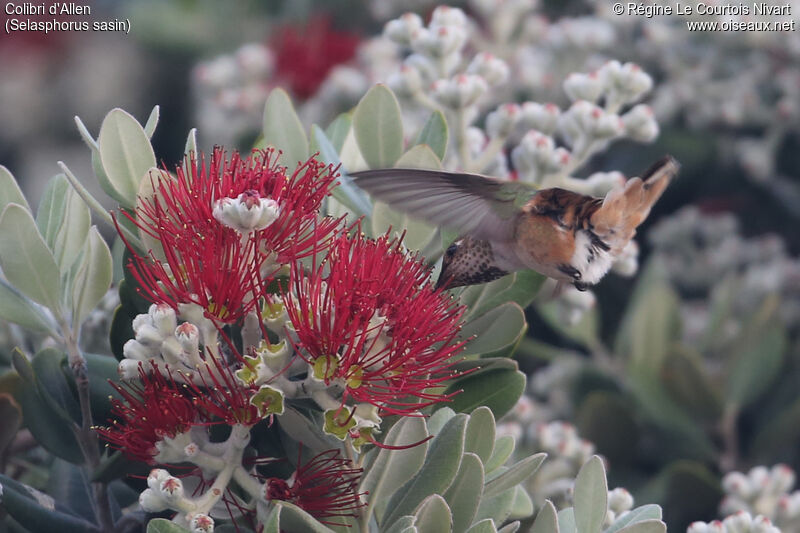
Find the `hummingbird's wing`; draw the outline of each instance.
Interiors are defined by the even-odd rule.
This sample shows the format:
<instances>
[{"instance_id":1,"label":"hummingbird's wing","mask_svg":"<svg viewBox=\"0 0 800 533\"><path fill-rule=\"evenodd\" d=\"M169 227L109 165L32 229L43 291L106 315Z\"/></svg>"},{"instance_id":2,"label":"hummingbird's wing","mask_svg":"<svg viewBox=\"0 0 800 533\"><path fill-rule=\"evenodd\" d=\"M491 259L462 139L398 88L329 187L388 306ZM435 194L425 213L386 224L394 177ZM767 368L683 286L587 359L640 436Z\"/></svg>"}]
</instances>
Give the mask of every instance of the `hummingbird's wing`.
<instances>
[{"instance_id":1,"label":"hummingbird's wing","mask_svg":"<svg viewBox=\"0 0 800 533\"><path fill-rule=\"evenodd\" d=\"M537 192L532 186L518 182L505 182L479 175L432 170L398 169L370 170L350 173L356 184L377 199L400 211L416 216L433 224L457 230L463 235L468 234L480 240L505 241L513 239L515 223L523 207Z\"/></svg>"}]
</instances>

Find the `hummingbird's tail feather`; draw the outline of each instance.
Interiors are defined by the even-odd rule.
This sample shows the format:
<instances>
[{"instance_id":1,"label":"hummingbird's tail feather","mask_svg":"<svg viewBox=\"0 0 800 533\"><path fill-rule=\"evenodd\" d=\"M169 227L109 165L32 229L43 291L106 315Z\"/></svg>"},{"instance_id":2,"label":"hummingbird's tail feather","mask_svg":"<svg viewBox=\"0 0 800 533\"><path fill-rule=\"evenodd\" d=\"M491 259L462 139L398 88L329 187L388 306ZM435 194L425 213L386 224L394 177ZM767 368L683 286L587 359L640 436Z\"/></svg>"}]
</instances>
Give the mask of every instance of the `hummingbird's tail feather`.
<instances>
[{"instance_id":1,"label":"hummingbird's tail feather","mask_svg":"<svg viewBox=\"0 0 800 533\"><path fill-rule=\"evenodd\" d=\"M600 208L592 215L591 220L594 233L609 246L614 254L619 253L635 235L636 229L647 217L652 207L662 194L672 179L676 175L680 165L670 156L666 156L655 164L640 178L633 178L627 181L624 186L614 188L606 196Z\"/></svg>"}]
</instances>

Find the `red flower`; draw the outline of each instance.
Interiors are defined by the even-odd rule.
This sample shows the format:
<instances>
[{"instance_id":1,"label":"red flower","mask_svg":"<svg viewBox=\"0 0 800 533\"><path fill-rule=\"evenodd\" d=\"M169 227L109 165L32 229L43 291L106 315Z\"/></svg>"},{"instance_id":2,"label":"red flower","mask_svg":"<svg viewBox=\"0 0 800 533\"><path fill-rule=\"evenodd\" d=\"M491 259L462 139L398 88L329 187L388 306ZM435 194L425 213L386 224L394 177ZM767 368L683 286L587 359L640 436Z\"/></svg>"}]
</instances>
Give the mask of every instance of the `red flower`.
<instances>
[{"instance_id":1,"label":"red flower","mask_svg":"<svg viewBox=\"0 0 800 533\"><path fill-rule=\"evenodd\" d=\"M368 402L389 413L405 415L431 404L447 400L449 396L431 389L454 376L453 358L465 344L456 340L464 308L455 306L447 295L431 286L429 269L417 259L406 254L400 242L383 236L375 240L343 235L334 242L326 263L305 274L298 267L292 270L292 292L285 295L287 311L298 338L296 348L300 356L313 366L314 375L326 383L339 382L344 388L342 405L350 398L358 402Z\"/></svg>"},{"instance_id":2,"label":"red flower","mask_svg":"<svg viewBox=\"0 0 800 533\"><path fill-rule=\"evenodd\" d=\"M203 424L204 415L182 386L170 377L166 377L158 372L155 363L150 363L155 371L148 373L141 364L139 370L141 383L126 382L123 386L111 383L125 401L112 399L112 414L116 419L111 427L97 428L97 432L115 448L121 450L132 459L154 464L158 451L156 444L166 437L172 438L187 431L194 425Z\"/></svg>"},{"instance_id":3,"label":"red flower","mask_svg":"<svg viewBox=\"0 0 800 533\"><path fill-rule=\"evenodd\" d=\"M350 468L347 460L339 457L339 450L329 450L319 454L302 466L299 459L297 469L289 480L270 478L265 481L265 496L268 501L275 500L288 502L298 506L326 525L347 525L342 523L330 520L343 517L358 517L356 511L365 505L361 498L365 493L357 493L362 468Z\"/></svg>"},{"instance_id":4,"label":"red flower","mask_svg":"<svg viewBox=\"0 0 800 533\"><path fill-rule=\"evenodd\" d=\"M333 66L349 61L355 54L360 39L357 35L333 30L329 18L317 16L304 27L283 27L271 42L271 48L276 52L276 71L279 78L286 81L294 94L304 100L313 95L324 80Z\"/></svg>"},{"instance_id":5,"label":"red flower","mask_svg":"<svg viewBox=\"0 0 800 533\"><path fill-rule=\"evenodd\" d=\"M208 317L224 323L233 323L255 307L270 278L279 265L289 263L325 246L340 222L329 218L318 220L319 207L335 180L334 169L312 158L298 166L290 177L277 162L274 150L256 151L243 160L236 152L226 161L223 150L216 148L207 166L205 159L188 161L189 174L179 165L176 170L176 178L154 181L155 194L140 201L137 217L125 214L147 234L161 242L166 261L158 261L151 251L149 258L134 254L130 268L147 298L156 303L165 303L177 309L179 303L198 304Z\"/></svg>"}]
</instances>

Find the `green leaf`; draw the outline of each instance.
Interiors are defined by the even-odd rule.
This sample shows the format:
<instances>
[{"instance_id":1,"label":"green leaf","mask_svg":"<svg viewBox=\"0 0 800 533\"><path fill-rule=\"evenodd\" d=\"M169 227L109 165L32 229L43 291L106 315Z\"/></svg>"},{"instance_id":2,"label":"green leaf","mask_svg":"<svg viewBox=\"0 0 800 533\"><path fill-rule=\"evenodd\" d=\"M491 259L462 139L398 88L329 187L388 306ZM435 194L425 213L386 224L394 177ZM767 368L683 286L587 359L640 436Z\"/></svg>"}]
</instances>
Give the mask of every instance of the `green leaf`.
<instances>
[{"instance_id":1,"label":"green leaf","mask_svg":"<svg viewBox=\"0 0 800 533\"><path fill-rule=\"evenodd\" d=\"M278 505L273 506L266 519L267 520L261 520L261 516L259 514L259 522L263 522L264 526L263 533L280 533L280 516L282 507Z\"/></svg>"},{"instance_id":2,"label":"green leaf","mask_svg":"<svg viewBox=\"0 0 800 533\"><path fill-rule=\"evenodd\" d=\"M649 504L638 507L623 515L607 528L603 533L614 533L632 524L647 520L661 520L662 516L662 512L661 507L655 504Z\"/></svg>"},{"instance_id":3,"label":"green leaf","mask_svg":"<svg viewBox=\"0 0 800 533\"><path fill-rule=\"evenodd\" d=\"M112 273L113 265L110 251L107 245L95 227L92 227L85 245L81 263L75 276L72 299L73 309L73 328L76 330L90 312L101 300L109 289L112 279Z\"/></svg>"},{"instance_id":4,"label":"green leaf","mask_svg":"<svg viewBox=\"0 0 800 533\"><path fill-rule=\"evenodd\" d=\"M547 453L539 453L528 457L516 463L506 471L490 481L486 483L484 490L484 497L492 497L500 494L516 486L524 481L536 472L546 457Z\"/></svg>"},{"instance_id":5,"label":"green leaf","mask_svg":"<svg viewBox=\"0 0 800 533\"><path fill-rule=\"evenodd\" d=\"M457 474L463 452L467 420L467 415L456 415L444 426L442 430L432 441L422 468L391 497L387 506L388 513L381 524L388 524L400 517L411 513L426 496L433 494L442 494L450 484Z\"/></svg>"},{"instance_id":6,"label":"green leaf","mask_svg":"<svg viewBox=\"0 0 800 533\"><path fill-rule=\"evenodd\" d=\"M469 529L467 533L498 533L494 523L493 519L485 519L480 521L475 524Z\"/></svg>"},{"instance_id":7,"label":"green leaf","mask_svg":"<svg viewBox=\"0 0 800 533\"><path fill-rule=\"evenodd\" d=\"M470 286L461 292L459 298L463 304L467 305L469 309L467 317L477 317L496 307L508 302L515 302L523 309L528 306L541 289L546 277L531 270L525 270L508 275L487 284Z\"/></svg>"},{"instance_id":8,"label":"green leaf","mask_svg":"<svg viewBox=\"0 0 800 533\"><path fill-rule=\"evenodd\" d=\"M53 336L57 336L55 329L45 314L27 298L22 295L15 289L0 278L0 319L15 323L29 330L41 333L47 333Z\"/></svg>"},{"instance_id":9,"label":"green leaf","mask_svg":"<svg viewBox=\"0 0 800 533\"><path fill-rule=\"evenodd\" d=\"M385 234L391 228L393 236L399 236L405 233L403 243L409 250L420 251L424 250L437 235L436 228L428 224L396 211L383 202L375 202L371 216L371 226L372 234L376 236Z\"/></svg>"},{"instance_id":10,"label":"green leaf","mask_svg":"<svg viewBox=\"0 0 800 533\"><path fill-rule=\"evenodd\" d=\"M518 520L513 522L509 523L504 526L498 530L498 533L516 533L519 529L521 524ZM532 515L532 501L531 504L531 511L527 516ZM530 499L528 496L528 502ZM519 490L517 492L519 495Z\"/></svg>"},{"instance_id":11,"label":"green leaf","mask_svg":"<svg viewBox=\"0 0 800 533\"><path fill-rule=\"evenodd\" d=\"M408 529L413 527L416 519L414 516L407 515L402 517L401 517L388 527L385 531L385 533L400 533L405 531Z\"/></svg>"},{"instance_id":12,"label":"green leaf","mask_svg":"<svg viewBox=\"0 0 800 533\"><path fill-rule=\"evenodd\" d=\"M378 84L369 90L357 105L353 118L353 126L356 140L361 153L370 168L391 168L400 157L403 151L403 135L402 118L399 104L394 94L384 85Z\"/></svg>"},{"instance_id":13,"label":"green leaf","mask_svg":"<svg viewBox=\"0 0 800 533\"><path fill-rule=\"evenodd\" d=\"M558 526L560 533L576 533L577 531L575 515L573 508L566 508L558 512L557 516Z\"/></svg>"},{"instance_id":14,"label":"green leaf","mask_svg":"<svg viewBox=\"0 0 800 533\"><path fill-rule=\"evenodd\" d=\"M524 312L520 306L513 302L507 302L484 314L467 322L459 334L460 339L465 340L470 339L461 354L466 357L500 357L510 355L519 343L527 328Z\"/></svg>"},{"instance_id":15,"label":"green leaf","mask_svg":"<svg viewBox=\"0 0 800 533\"><path fill-rule=\"evenodd\" d=\"M64 216L69 189L71 188L64 174L58 174L49 181L40 201L36 216L36 223L40 233L51 250L55 248L56 237L64 221Z\"/></svg>"},{"instance_id":16,"label":"green leaf","mask_svg":"<svg viewBox=\"0 0 800 533\"><path fill-rule=\"evenodd\" d=\"M67 357L66 353L59 349L45 348L36 353L31 362L39 395L54 413L61 417L67 426L74 422L79 423L81 419L80 407L68 384L64 368Z\"/></svg>"},{"instance_id":17,"label":"green leaf","mask_svg":"<svg viewBox=\"0 0 800 533\"><path fill-rule=\"evenodd\" d=\"M306 161L309 155L309 143L302 124L295 111L289 95L283 89L277 88L271 91L266 101L263 117L263 133L265 142L283 152L279 159L280 163L292 170L301 162Z\"/></svg>"},{"instance_id":18,"label":"green leaf","mask_svg":"<svg viewBox=\"0 0 800 533\"><path fill-rule=\"evenodd\" d=\"M30 212L29 205L13 175L5 166L0 165L0 214L8 204L14 203L22 206Z\"/></svg>"},{"instance_id":19,"label":"green leaf","mask_svg":"<svg viewBox=\"0 0 800 533\"><path fill-rule=\"evenodd\" d=\"M326 129L325 133L337 153L341 152L346 138L352 126L352 113L341 113L336 118Z\"/></svg>"},{"instance_id":20,"label":"green leaf","mask_svg":"<svg viewBox=\"0 0 800 533\"><path fill-rule=\"evenodd\" d=\"M25 528L33 532L56 531L63 533L83 533L94 529L94 525L77 517L55 510L55 503L52 498L0 474L0 508L6 512Z\"/></svg>"},{"instance_id":21,"label":"green leaf","mask_svg":"<svg viewBox=\"0 0 800 533\"><path fill-rule=\"evenodd\" d=\"M569 324L564 322L559 315L558 310L558 302L552 301L548 301L536 306L537 311L547 324L567 339L574 341L591 348L596 345L598 341L599 315L597 307L587 310L576 324Z\"/></svg>"},{"instance_id":22,"label":"green leaf","mask_svg":"<svg viewBox=\"0 0 800 533\"><path fill-rule=\"evenodd\" d=\"M633 524L620 530L620 533L666 533L667 529L666 524L660 520L645 520Z\"/></svg>"},{"instance_id":23,"label":"green leaf","mask_svg":"<svg viewBox=\"0 0 800 533\"><path fill-rule=\"evenodd\" d=\"M146 529L146 533L190 533L190 530L187 529L176 524L169 520L161 518L156 518L149 521Z\"/></svg>"},{"instance_id":24,"label":"green leaf","mask_svg":"<svg viewBox=\"0 0 800 533\"><path fill-rule=\"evenodd\" d=\"M727 383L726 390L727 403L739 406L747 406L762 395L770 386L780 372L788 343L785 330L781 324L775 318L774 313L770 312L763 320L753 320L758 324L758 329L749 327L734 349L733 363Z\"/></svg>"},{"instance_id":25,"label":"green leaf","mask_svg":"<svg viewBox=\"0 0 800 533\"><path fill-rule=\"evenodd\" d=\"M464 452L458 472L455 478L443 495L452 513L453 525L451 530L455 533L460 533L466 531L472 522L481 499L484 482L484 473L483 464L475 453ZM469 434L469 424L466 432Z\"/></svg>"},{"instance_id":26,"label":"green leaf","mask_svg":"<svg viewBox=\"0 0 800 533\"><path fill-rule=\"evenodd\" d=\"M544 504L541 508L529 533L559 533L557 514L554 506L550 500L546 500Z\"/></svg>"},{"instance_id":27,"label":"green leaf","mask_svg":"<svg viewBox=\"0 0 800 533\"><path fill-rule=\"evenodd\" d=\"M152 136L157 126L159 120L160 112L160 107L157 105L155 105L152 110L146 122L144 127L144 131L148 138L152 138Z\"/></svg>"},{"instance_id":28,"label":"green leaf","mask_svg":"<svg viewBox=\"0 0 800 533\"><path fill-rule=\"evenodd\" d=\"M415 143L417 145L426 145L430 148L440 161L444 160L445 153L448 142L448 127L444 116L442 112L437 110L431 114L417 137Z\"/></svg>"},{"instance_id":29,"label":"green leaf","mask_svg":"<svg viewBox=\"0 0 800 533\"><path fill-rule=\"evenodd\" d=\"M483 463L487 462L491 456L494 447L496 427L495 420L491 410L487 407L481 406L471 412L467 428L465 444L465 452L471 452L476 454Z\"/></svg>"},{"instance_id":30,"label":"green leaf","mask_svg":"<svg viewBox=\"0 0 800 533\"><path fill-rule=\"evenodd\" d=\"M663 504L665 522L674 524L673 528L678 531L685 530L691 522L702 516L715 516L721 499L724 494L720 486L719 476L715 475L703 464L698 462L681 460L672 462L661 472L653 483L664 488L662 493L652 495Z\"/></svg>"},{"instance_id":31,"label":"green leaf","mask_svg":"<svg viewBox=\"0 0 800 533\"><path fill-rule=\"evenodd\" d=\"M608 510L607 501L608 489L605 470L601 459L597 456L592 456L581 468L575 480L574 493L574 506L575 522L578 533L599 533Z\"/></svg>"},{"instance_id":32,"label":"green leaf","mask_svg":"<svg viewBox=\"0 0 800 533\"><path fill-rule=\"evenodd\" d=\"M347 207L354 214L358 216L365 215L370 216L372 211L372 204L367 194L362 190L354 185L351 179L343 168L339 168L340 175L337 181L338 185L332 189L332 196ZM319 150L321 160L326 163L337 167L340 163L339 155L331 142L322 130L318 126L313 125L311 130L312 136Z\"/></svg>"},{"instance_id":33,"label":"green leaf","mask_svg":"<svg viewBox=\"0 0 800 533\"><path fill-rule=\"evenodd\" d=\"M331 529L322 524L304 510L290 503L281 501L275 503L282 508L280 515L280 522L281 530L286 531L292 531L312 533L334 533Z\"/></svg>"},{"instance_id":34,"label":"green leaf","mask_svg":"<svg viewBox=\"0 0 800 533\"><path fill-rule=\"evenodd\" d=\"M441 532L452 531L453 518L450 510L444 498L437 494L432 494L423 500L419 506L415 514L416 520L415 527L420 531Z\"/></svg>"},{"instance_id":35,"label":"green leaf","mask_svg":"<svg viewBox=\"0 0 800 533\"><path fill-rule=\"evenodd\" d=\"M28 210L17 204L9 204L0 217L0 265L7 280L29 298L57 312L59 308L60 287L58 267L53 256L37 229L34 219Z\"/></svg>"},{"instance_id":36,"label":"green leaf","mask_svg":"<svg viewBox=\"0 0 800 533\"><path fill-rule=\"evenodd\" d=\"M100 162L107 178L107 193L124 207L135 208L136 196L140 182L149 169L156 166L156 159L148 137L145 131L135 118L121 109L117 108L107 114L102 123L98 139Z\"/></svg>"},{"instance_id":37,"label":"green leaf","mask_svg":"<svg viewBox=\"0 0 800 533\"><path fill-rule=\"evenodd\" d=\"M429 444L425 442L419 445L400 450L380 449L375 460L364 476L359 490L369 492L368 506L365 512L368 517L374 512L378 520L383 516L389 498L395 489L409 480L417 473L424 463ZM423 419L412 417L406 417L394 424L387 434L382 444L389 446L407 446L421 441L429 435Z\"/></svg>"},{"instance_id":38,"label":"green leaf","mask_svg":"<svg viewBox=\"0 0 800 533\"><path fill-rule=\"evenodd\" d=\"M501 524L505 522L511 514L514 502L514 497L515 489L512 488L500 494L491 497L483 496L479 505L475 519L479 521L488 518L492 519L495 524Z\"/></svg>"},{"instance_id":39,"label":"green leaf","mask_svg":"<svg viewBox=\"0 0 800 533\"><path fill-rule=\"evenodd\" d=\"M429 146L425 145L415 145L402 155L395 163L396 168L427 169L438 170L442 169L441 161Z\"/></svg>"},{"instance_id":40,"label":"green leaf","mask_svg":"<svg viewBox=\"0 0 800 533\"><path fill-rule=\"evenodd\" d=\"M485 472L488 474L493 472L503 465L509 458L512 454L515 448L515 442L513 437L509 435L502 435L495 442L493 451L490 459L485 463Z\"/></svg>"},{"instance_id":41,"label":"green leaf","mask_svg":"<svg viewBox=\"0 0 800 533\"><path fill-rule=\"evenodd\" d=\"M675 344L664 361L661 371L661 380L671 397L690 413L706 421L711 422L718 420L722 413L722 400L718 387L711 383L703 367L702 355L693 348L679 344Z\"/></svg>"},{"instance_id":42,"label":"green leaf","mask_svg":"<svg viewBox=\"0 0 800 533\"><path fill-rule=\"evenodd\" d=\"M496 370L466 377L457 381L446 390L446 394L462 390L448 405L456 412L470 412L480 406L485 405L491 409L496 419L500 418L512 409L524 391L526 380L525 375L517 370Z\"/></svg>"},{"instance_id":43,"label":"green leaf","mask_svg":"<svg viewBox=\"0 0 800 533\"><path fill-rule=\"evenodd\" d=\"M197 146L197 128L192 128L187 135L187 139L185 144L184 153L184 157L190 160L193 158L197 158L199 154Z\"/></svg>"},{"instance_id":44,"label":"green leaf","mask_svg":"<svg viewBox=\"0 0 800 533\"><path fill-rule=\"evenodd\" d=\"M534 509L534 504L529 494L523 487L518 485L514 490L514 494L509 519L514 520L527 518L533 515ZM515 531L519 527L512 529Z\"/></svg>"}]
</instances>

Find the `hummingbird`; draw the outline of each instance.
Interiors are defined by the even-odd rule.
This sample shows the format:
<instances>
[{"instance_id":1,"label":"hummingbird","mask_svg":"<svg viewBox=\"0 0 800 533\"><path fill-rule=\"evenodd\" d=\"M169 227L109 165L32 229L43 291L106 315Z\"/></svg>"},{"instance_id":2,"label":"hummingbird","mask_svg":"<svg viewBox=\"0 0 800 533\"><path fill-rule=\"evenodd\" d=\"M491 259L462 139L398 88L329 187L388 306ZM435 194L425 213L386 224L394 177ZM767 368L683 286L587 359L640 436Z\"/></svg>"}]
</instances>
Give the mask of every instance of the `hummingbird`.
<instances>
[{"instance_id":1,"label":"hummingbird","mask_svg":"<svg viewBox=\"0 0 800 533\"><path fill-rule=\"evenodd\" d=\"M609 191L603 199L559 188L538 189L524 182L504 181L482 175L432 170L391 168L349 173L358 186L395 209L439 226L457 231L461 236L445 251L437 287L450 288L489 282L518 270L531 269L562 283L570 283L582 291L599 282L634 235L679 168L678 162L669 155L652 165L641 177L635 177Z\"/></svg>"}]
</instances>

